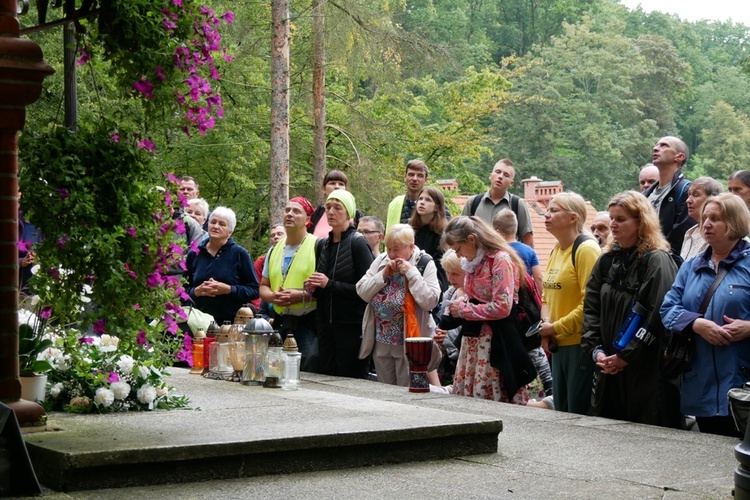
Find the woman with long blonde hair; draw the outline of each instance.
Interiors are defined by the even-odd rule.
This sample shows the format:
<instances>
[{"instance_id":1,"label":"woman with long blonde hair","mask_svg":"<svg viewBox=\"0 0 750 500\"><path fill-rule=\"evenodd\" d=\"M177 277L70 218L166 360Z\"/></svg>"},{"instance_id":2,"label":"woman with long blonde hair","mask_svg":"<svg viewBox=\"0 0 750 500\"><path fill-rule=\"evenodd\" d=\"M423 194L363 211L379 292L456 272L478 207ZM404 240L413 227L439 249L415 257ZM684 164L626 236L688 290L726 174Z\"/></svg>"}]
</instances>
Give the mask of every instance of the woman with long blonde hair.
<instances>
[{"instance_id":1,"label":"woman with long blonde hair","mask_svg":"<svg viewBox=\"0 0 750 500\"><path fill-rule=\"evenodd\" d=\"M590 273L600 253L600 247L594 239L582 237L586 216L586 203L580 195L570 192L562 192L551 197L545 217L545 228L558 240L549 258L543 281L543 316L549 319L542 324L541 332L543 345L546 349L555 344L558 349L552 354L554 409L579 414L589 414L591 406L590 401L594 363L583 351L580 344L585 290Z\"/></svg>"}]
</instances>

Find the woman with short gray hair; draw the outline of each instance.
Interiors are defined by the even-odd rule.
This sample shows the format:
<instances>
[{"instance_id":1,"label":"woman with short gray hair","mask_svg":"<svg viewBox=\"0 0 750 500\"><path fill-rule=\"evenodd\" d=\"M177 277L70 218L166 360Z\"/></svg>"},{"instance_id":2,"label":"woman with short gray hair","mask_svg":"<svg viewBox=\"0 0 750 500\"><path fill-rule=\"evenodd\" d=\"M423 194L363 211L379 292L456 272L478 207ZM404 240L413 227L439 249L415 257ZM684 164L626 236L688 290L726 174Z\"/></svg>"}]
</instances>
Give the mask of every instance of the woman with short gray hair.
<instances>
[{"instance_id":1,"label":"woman with short gray hair","mask_svg":"<svg viewBox=\"0 0 750 500\"><path fill-rule=\"evenodd\" d=\"M199 245L197 251L191 251L187 257L187 275L188 283L187 292L194 301L197 308L203 312L213 315L216 322L221 325L224 321L233 321L235 314L242 305L259 297L259 284L253 266L253 261L247 251L233 240L232 235L236 226L236 217L234 212L226 207L218 207L212 212L209 222L208 239L203 240Z\"/></svg>"}]
</instances>

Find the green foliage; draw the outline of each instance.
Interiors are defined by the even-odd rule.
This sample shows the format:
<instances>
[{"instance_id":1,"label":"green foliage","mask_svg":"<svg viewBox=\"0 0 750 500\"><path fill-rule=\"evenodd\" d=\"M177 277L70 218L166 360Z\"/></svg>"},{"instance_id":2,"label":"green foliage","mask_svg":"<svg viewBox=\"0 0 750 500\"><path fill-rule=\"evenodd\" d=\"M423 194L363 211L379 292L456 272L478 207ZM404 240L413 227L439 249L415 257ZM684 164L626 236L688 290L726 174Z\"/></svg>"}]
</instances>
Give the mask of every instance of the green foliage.
<instances>
[{"instance_id":1,"label":"green foliage","mask_svg":"<svg viewBox=\"0 0 750 500\"><path fill-rule=\"evenodd\" d=\"M48 338L44 338L44 328L37 325L33 326L28 324L22 324L19 328L19 367L21 376L29 376L46 373L52 370L52 366L47 360L41 359L37 359L42 353L53 345L52 341Z\"/></svg>"},{"instance_id":2,"label":"green foliage","mask_svg":"<svg viewBox=\"0 0 750 500\"><path fill-rule=\"evenodd\" d=\"M639 166L647 162L655 139L668 133L683 136L693 153L687 169L724 174L717 166L727 159L707 141L704 129L719 118L711 113L720 101L730 104L738 117L750 114L749 77L743 69L748 32L741 24L706 22L686 23L671 15L630 10L610 0L564 0L487 2L483 0L419 0L415 2L362 2L356 1L325 3L326 35L327 167L345 170L361 210L383 217L390 198L403 191L403 165L409 159L422 156L431 167L431 179L457 177L465 194L484 190L489 166L505 155L516 162L520 179L535 175L547 180L561 180L601 207L615 191L634 187ZM161 107L172 94L156 92L151 105L119 94L133 85L109 60L96 59L79 69L80 122L97 121L102 114L113 118L120 130L140 130L156 143L159 154L152 160L157 169L195 176L210 206L227 205L238 214L237 239L256 256L267 249L269 176L271 5L214 0L212 10L234 9L236 23L221 32L236 61L222 68L220 87L227 117L208 136L185 140L175 122L174 108ZM309 2L292 4L290 194L315 198L320 186L312 186L312 21ZM152 78L155 65L176 48L173 41L159 45L161 33L153 33L162 16L151 13L150 19L99 35L95 25L81 43L91 45L96 36L122 35L122 40L139 40L138 50L128 51L129 41L116 56L132 71ZM41 124L60 121L61 75L59 33L34 35L59 73L47 81L43 99L29 111L29 131L40 130ZM163 2L117 0L125 19L134 12L157 11ZM133 32L146 31L142 42ZM513 55L519 58L506 62L500 58Z\"/></svg>"},{"instance_id":3,"label":"green foliage","mask_svg":"<svg viewBox=\"0 0 750 500\"><path fill-rule=\"evenodd\" d=\"M189 350L175 324L180 314L179 295L183 293L179 277L167 276L182 258L184 249L175 242L175 232L181 229L170 217L168 196L153 187L159 180L153 176L149 158L132 137L116 137L110 125L103 122L73 133L61 127L24 135L20 144L23 173L21 185L25 215L45 237L34 248L40 267L30 284L43 305L41 327L22 326L22 337L31 330L33 343L22 340L21 349L29 352L25 360L30 363L53 342L59 353L49 377L64 397L55 401L54 408L75 411L101 411L112 406L95 397L100 390L107 391L115 365L124 355L149 371L150 375L132 379L134 395L122 399L113 409L144 409L144 402L135 402L137 385L159 388L166 394L168 389L161 379L161 367L171 365L176 356L185 358ZM117 347L110 350L84 349L94 339L84 334L91 331L112 340ZM56 327L53 339L43 336L47 318ZM72 398L96 403L68 406ZM161 398L163 402L174 407L181 401Z\"/></svg>"},{"instance_id":4,"label":"green foliage","mask_svg":"<svg viewBox=\"0 0 750 500\"><path fill-rule=\"evenodd\" d=\"M703 144L700 157L700 165L705 174L721 181L725 180L733 173L738 170L746 169L750 162L750 118L747 114L737 111L727 103L719 101L711 110L705 121L705 127L702 132Z\"/></svg>"},{"instance_id":5,"label":"green foliage","mask_svg":"<svg viewBox=\"0 0 750 500\"><path fill-rule=\"evenodd\" d=\"M82 328L97 327L128 342L136 343L136 335L141 329L155 339L173 323L167 308L176 300L176 287L155 286L152 281L167 274L167 268L180 258L181 249L174 245L173 227L161 192L152 189L156 182L151 173L148 157L136 147L133 139L123 137L116 143L110 136L110 130L105 124L89 129L83 128L75 134L58 127L48 132L24 135L21 145L23 206L27 216L46 237L36 247L37 259L43 266L31 281L43 304L51 307L60 324L80 323ZM180 336L165 340L158 355L166 364L181 345ZM152 326L147 318L158 318L158 322ZM93 310L85 306L90 301L97 306Z\"/></svg>"}]
</instances>

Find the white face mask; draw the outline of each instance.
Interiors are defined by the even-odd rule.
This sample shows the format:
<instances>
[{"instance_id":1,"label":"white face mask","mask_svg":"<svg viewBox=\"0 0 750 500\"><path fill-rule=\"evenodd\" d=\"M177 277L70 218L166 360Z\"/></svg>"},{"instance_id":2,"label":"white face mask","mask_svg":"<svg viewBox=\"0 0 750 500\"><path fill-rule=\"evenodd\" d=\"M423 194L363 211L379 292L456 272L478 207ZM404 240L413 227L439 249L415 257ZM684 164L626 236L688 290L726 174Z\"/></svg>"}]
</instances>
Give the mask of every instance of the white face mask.
<instances>
[{"instance_id":1,"label":"white face mask","mask_svg":"<svg viewBox=\"0 0 750 500\"><path fill-rule=\"evenodd\" d=\"M482 259L484 255L484 250L478 247L477 248L476 254L474 259L470 261L464 257L461 258L461 265L462 269L468 273L473 273L476 268Z\"/></svg>"}]
</instances>

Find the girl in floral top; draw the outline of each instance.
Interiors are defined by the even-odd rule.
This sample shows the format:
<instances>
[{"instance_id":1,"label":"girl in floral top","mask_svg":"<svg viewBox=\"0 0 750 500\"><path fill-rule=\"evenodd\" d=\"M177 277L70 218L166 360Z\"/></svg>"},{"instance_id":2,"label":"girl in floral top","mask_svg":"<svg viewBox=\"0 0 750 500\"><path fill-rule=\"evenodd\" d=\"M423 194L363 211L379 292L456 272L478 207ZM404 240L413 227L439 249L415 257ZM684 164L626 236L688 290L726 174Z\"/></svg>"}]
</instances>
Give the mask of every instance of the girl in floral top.
<instances>
[{"instance_id":1,"label":"girl in floral top","mask_svg":"<svg viewBox=\"0 0 750 500\"><path fill-rule=\"evenodd\" d=\"M451 304L449 310L451 316L463 318L462 341L454 379L453 390L454 394L525 405L529 399L525 385L536 377L536 372L523 347L515 318L511 314L514 303L518 300L519 277L526 271L523 262L499 234L478 217L461 216L454 219L447 226L442 239L443 248L452 248L462 260L462 266L467 273L464 284L465 295Z\"/></svg>"}]
</instances>

